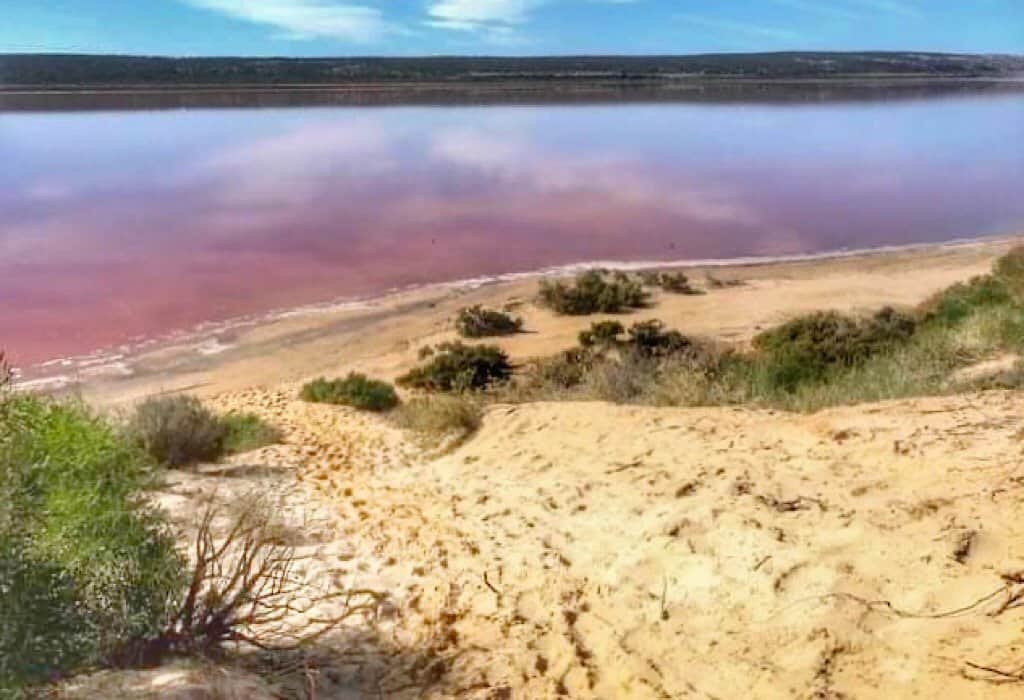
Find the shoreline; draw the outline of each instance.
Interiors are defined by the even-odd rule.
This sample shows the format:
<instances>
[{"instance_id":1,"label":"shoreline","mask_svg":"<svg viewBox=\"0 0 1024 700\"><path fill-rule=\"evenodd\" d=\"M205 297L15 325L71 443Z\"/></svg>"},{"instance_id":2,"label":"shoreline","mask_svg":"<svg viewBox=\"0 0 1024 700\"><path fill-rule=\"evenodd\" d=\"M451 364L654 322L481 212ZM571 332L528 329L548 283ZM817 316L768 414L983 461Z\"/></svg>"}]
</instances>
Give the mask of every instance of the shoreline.
<instances>
[{"instance_id":1,"label":"shoreline","mask_svg":"<svg viewBox=\"0 0 1024 700\"><path fill-rule=\"evenodd\" d=\"M797 280L845 267L884 265L903 259L940 259L948 256L991 257L1020 239L1020 235L1002 234L979 238L960 238L942 242L776 256L752 256L730 259L679 259L668 261L585 261L533 270L389 289L379 294L334 299L217 321L71 357L54 358L19 369L16 386L27 391L71 391L95 397L102 403L159 391L204 389L224 383L226 369L233 365L253 366L295 348L316 347L346 340L366 327L387 326L387 334L368 357L388 357L417 338L421 340L443 337L456 306L474 303L528 307L537 279L570 275L596 266L614 270L673 269L723 273L748 279L754 271L767 278L790 274ZM240 373L228 372L227 388L237 389L266 384L257 373L244 368ZM552 349L551 342L513 340L514 354L523 358L524 353L545 354ZM292 379L296 371L279 369L266 379ZM392 377L398 370L385 364L373 369L379 374ZM367 353L356 353L346 365L366 364ZM664 310L670 321L680 300L666 299L672 308ZM562 319L563 325L576 325L594 319ZM335 366L330 362L303 363L310 368ZM659 316L661 305L654 305L649 316ZM373 337L364 339L362 345L374 346ZM406 357L398 364L406 366L410 359ZM186 376L196 381L179 381Z\"/></svg>"}]
</instances>

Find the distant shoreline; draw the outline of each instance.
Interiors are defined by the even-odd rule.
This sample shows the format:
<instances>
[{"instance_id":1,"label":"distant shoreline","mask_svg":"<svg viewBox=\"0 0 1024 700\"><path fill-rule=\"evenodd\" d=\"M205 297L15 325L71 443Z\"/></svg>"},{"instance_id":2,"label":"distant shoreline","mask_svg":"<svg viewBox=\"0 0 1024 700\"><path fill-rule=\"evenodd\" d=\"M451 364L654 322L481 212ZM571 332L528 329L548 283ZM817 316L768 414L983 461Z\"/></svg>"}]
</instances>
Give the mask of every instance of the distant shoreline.
<instances>
[{"instance_id":1,"label":"distant shoreline","mask_svg":"<svg viewBox=\"0 0 1024 700\"><path fill-rule=\"evenodd\" d=\"M14 83L0 83L0 94L115 94L231 92L365 92L513 90L554 91L565 89L640 89L689 90L738 86L753 87L819 87L840 86L863 87L887 87L943 85L1024 84L1024 75L987 76L908 74L882 74L795 78L763 78L724 76L669 78L646 77L630 79L586 78L573 79L555 78L430 81L321 82L192 83L172 84L163 82L115 83L65 83L25 85Z\"/></svg>"}]
</instances>

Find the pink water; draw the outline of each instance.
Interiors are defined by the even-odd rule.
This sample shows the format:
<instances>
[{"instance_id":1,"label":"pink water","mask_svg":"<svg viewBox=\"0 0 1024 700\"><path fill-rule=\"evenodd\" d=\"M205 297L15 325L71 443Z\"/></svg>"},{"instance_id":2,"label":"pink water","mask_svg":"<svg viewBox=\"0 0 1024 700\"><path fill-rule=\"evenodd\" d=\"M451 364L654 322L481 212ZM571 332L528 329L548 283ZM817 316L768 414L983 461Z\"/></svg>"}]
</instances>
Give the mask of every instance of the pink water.
<instances>
[{"instance_id":1,"label":"pink water","mask_svg":"<svg viewBox=\"0 0 1024 700\"><path fill-rule=\"evenodd\" d=\"M0 101L0 344L22 365L77 354L214 320L408 285L511 272L589 260L657 260L791 254L927 242L1024 230L1024 93L919 99L784 104L679 102L509 106L341 107L151 111L4 111Z\"/></svg>"}]
</instances>

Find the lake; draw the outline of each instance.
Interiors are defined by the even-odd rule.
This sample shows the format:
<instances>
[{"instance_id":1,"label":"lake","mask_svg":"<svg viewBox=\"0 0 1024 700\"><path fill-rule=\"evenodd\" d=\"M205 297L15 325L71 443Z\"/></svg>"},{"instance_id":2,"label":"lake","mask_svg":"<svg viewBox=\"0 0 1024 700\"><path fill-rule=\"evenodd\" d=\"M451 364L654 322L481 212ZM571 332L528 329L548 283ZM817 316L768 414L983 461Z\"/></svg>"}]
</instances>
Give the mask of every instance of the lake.
<instances>
[{"instance_id":1,"label":"lake","mask_svg":"<svg viewBox=\"0 0 1024 700\"><path fill-rule=\"evenodd\" d=\"M387 104L387 99L358 104L310 95L294 100L265 95L209 98L122 95L21 97L0 95L0 341L18 363L29 364L132 342L210 321L415 285L592 261L690 260L804 254L1024 232L1024 91L1008 89L890 94L878 90L850 95L790 90L784 95L656 96L497 100L489 104Z\"/></svg>"}]
</instances>

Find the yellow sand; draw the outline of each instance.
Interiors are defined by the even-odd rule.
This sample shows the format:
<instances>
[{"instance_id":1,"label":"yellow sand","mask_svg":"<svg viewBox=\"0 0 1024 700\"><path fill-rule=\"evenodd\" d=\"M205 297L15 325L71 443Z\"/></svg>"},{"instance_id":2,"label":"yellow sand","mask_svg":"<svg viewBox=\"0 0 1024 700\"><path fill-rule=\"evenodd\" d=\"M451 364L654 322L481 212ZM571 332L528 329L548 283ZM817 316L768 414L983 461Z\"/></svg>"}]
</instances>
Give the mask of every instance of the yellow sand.
<instances>
[{"instance_id":1,"label":"yellow sand","mask_svg":"<svg viewBox=\"0 0 1024 700\"><path fill-rule=\"evenodd\" d=\"M469 302L525 298L535 283L517 283L460 294L440 293L434 308L417 315L383 314L354 330L323 334L292 344L283 340L309 326L252 331L270 338L258 353L227 359L202 371L95 390L97 396L122 399L166 385L203 383L216 409L257 411L287 431L287 444L234 459L237 473L175 476L162 500L181 522L189 521L202 494L217 491L228 502L251 487L269 497L300 533L300 552L313 558L301 575L334 586L372 586L393 596L375 639L346 637L335 641L365 652L342 673L321 677L318 698L379 697L542 698L1016 698L1024 694L1024 684L1001 684L971 664L1013 670L1024 664L1024 609L999 610L1020 587L1000 577L1024 570L1024 395L996 392L839 408L808 416L739 408L665 409L576 402L490 407L480 432L450 455L431 456L378 416L296 400L297 379L356 368L390 376L413 363L419 345L450 336L451 310ZM749 283L698 297L660 297L657 306L634 317L659 317L684 330L741 339L791 313L818 308L866 309L884 303L916 303L940 287L986 270L1004 244L724 271ZM556 318L527 303L520 309L533 333L503 343L517 358L565 347L588 320Z\"/></svg>"}]
</instances>

